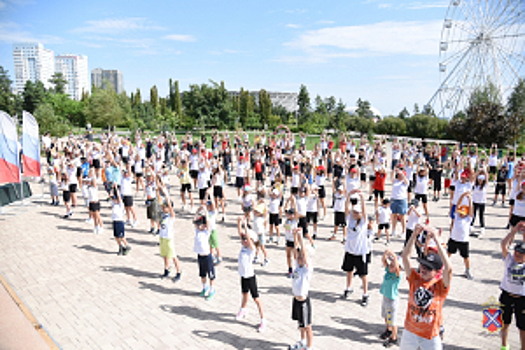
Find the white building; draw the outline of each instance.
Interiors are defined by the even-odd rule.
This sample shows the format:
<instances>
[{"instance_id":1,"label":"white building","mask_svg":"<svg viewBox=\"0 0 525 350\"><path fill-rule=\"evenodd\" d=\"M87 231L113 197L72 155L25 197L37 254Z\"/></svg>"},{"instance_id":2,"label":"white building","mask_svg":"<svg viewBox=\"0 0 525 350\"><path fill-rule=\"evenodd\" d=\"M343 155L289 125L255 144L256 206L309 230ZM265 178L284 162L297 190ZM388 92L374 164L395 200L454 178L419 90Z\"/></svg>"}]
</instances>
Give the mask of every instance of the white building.
<instances>
[{"instance_id":1,"label":"white building","mask_svg":"<svg viewBox=\"0 0 525 350\"><path fill-rule=\"evenodd\" d=\"M55 56L55 71L62 73L63 77L68 83L65 88L65 93L70 96L71 99L80 100L82 96L83 91L90 92L88 72L88 60L87 56L70 54L64 54Z\"/></svg>"},{"instance_id":2,"label":"white building","mask_svg":"<svg viewBox=\"0 0 525 350\"><path fill-rule=\"evenodd\" d=\"M55 72L54 54L52 50L46 49L39 43L15 43L13 46L13 51L15 78L15 92L23 92L26 81L29 80L35 83L38 79L43 83L46 89L53 87L49 80Z\"/></svg>"}]
</instances>

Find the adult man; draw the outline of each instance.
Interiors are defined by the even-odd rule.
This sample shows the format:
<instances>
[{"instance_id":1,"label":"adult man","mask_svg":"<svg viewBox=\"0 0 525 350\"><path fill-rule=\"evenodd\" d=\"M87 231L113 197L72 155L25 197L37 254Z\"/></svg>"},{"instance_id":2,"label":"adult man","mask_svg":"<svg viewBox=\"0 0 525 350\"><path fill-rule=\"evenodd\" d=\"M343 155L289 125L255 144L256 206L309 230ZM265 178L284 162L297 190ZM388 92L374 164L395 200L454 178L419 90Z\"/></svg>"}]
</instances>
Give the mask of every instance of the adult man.
<instances>
[{"instance_id":1,"label":"adult man","mask_svg":"<svg viewBox=\"0 0 525 350\"><path fill-rule=\"evenodd\" d=\"M442 310L443 304L448 294L452 275L451 265L435 230L429 226L418 225L403 252L403 263L410 289L409 291L407 312L405 320L404 330L401 341L400 350L422 349L441 350L442 345L439 333L442 322ZM434 240L438 253L429 253L425 256L418 258L419 266L418 270L411 268L410 258L416 238L424 231L427 233L427 239ZM442 278L436 277L443 266Z\"/></svg>"}]
</instances>

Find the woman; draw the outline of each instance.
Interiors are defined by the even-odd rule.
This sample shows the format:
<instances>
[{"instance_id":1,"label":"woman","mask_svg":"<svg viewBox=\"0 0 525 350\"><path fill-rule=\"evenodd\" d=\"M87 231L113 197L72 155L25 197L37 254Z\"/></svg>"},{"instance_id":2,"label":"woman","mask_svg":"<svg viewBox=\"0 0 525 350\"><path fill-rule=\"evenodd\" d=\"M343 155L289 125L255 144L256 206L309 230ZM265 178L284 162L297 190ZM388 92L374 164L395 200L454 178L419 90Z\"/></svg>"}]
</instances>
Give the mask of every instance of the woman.
<instances>
[{"instance_id":1,"label":"woman","mask_svg":"<svg viewBox=\"0 0 525 350\"><path fill-rule=\"evenodd\" d=\"M427 225L429 221L428 200L428 194L429 172L429 168L428 164L423 161L419 161L416 174L416 181L414 190L415 194L415 199L416 199L423 203L423 207L427 218Z\"/></svg>"},{"instance_id":2,"label":"woman","mask_svg":"<svg viewBox=\"0 0 525 350\"><path fill-rule=\"evenodd\" d=\"M472 220L471 225L471 231L473 229L476 217L476 214L479 210L479 214L480 230L479 235L470 235L479 237L484 234L485 230L484 214L485 210L486 201L487 193L488 175L485 170L480 170L477 175L475 183L472 190L472 198L474 207L474 211Z\"/></svg>"},{"instance_id":3,"label":"woman","mask_svg":"<svg viewBox=\"0 0 525 350\"><path fill-rule=\"evenodd\" d=\"M510 226L514 227L520 222L525 221L525 170L523 166L520 166L517 170L517 186L515 186L516 191L510 219Z\"/></svg>"}]
</instances>

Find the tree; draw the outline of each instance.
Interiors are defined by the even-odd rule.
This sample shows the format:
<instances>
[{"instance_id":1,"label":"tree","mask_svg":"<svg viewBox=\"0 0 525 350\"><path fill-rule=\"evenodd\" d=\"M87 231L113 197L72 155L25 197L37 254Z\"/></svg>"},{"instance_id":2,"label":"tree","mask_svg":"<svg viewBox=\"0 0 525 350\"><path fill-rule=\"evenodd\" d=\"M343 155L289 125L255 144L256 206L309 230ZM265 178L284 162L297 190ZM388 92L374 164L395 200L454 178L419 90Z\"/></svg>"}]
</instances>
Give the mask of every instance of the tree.
<instances>
[{"instance_id":1,"label":"tree","mask_svg":"<svg viewBox=\"0 0 525 350\"><path fill-rule=\"evenodd\" d=\"M519 130L522 138L524 137L525 129L525 79L520 79L517 85L509 97L506 111L506 115L510 122L517 126L519 126L512 129L511 137L511 141L516 141L515 132Z\"/></svg>"},{"instance_id":2,"label":"tree","mask_svg":"<svg viewBox=\"0 0 525 350\"><path fill-rule=\"evenodd\" d=\"M179 89L179 82L177 81L174 82L172 86L171 82L171 78L170 81L170 104L171 108L179 118L182 116L182 104Z\"/></svg>"},{"instance_id":3,"label":"tree","mask_svg":"<svg viewBox=\"0 0 525 350\"><path fill-rule=\"evenodd\" d=\"M301 85L298 97L298 124L302 124L307 121L310 111L310 99L308 91L305 85Z\"/></svg>"},{"instance_id":4,"label":"tree","mask_svg":"<svg viewBox=\"0 0 525 350\"><path fill-rule=\"evenodd\" d=\"M403 119L409 118L410 117L410 113L408 111L406 107L404 107L404 109L399 113L398 118Z\"/></svg>"},{"instance_id":5,"label":"tree","mask_svg":"<svg viewBox=\"0 0 525 350\"><path fill-rule=\"evenodd\" d=\"M158 91L155 85L150 89L150 103L151 103L153 108L157 111L159 103L158 98Z\"/></svg>"},{"instance_id":6,"label":"tree","mask_svg":"<svg viewBox=\"0 0 525 350\"><path fill-rule=\"evenodd\" d=\"M327 115L328 114L326 104L322 98L320 97L322 96L317 95L315 99L315 113Z\"/></svg>"},{"instance_id":7,"label":"tree","mask_svg":"<svg viewBox=\"0 0 525 350\"><path fill-rule=\"evenodd\" d=\"M396 135L401 136L406 134L407 129L406 124L404 119L398 118L391 116L387 116L380 121L376 126L377 131L379 134Z\"/></svg>"},{"instance_id":8,"label":"tree","mask_svg":"<svg viewBox=\"0 0 525 350\"><path fill-rule=\"evenodd\" d=\"M132 102L132 103L134 106L138 105L142 103L141 92L139 88L137 88L134 99Z\"/></svg>"},{"instance_id":9,"label":"tree","mask_svg":"<svg viewBox=\"0 0 525 350\"><path fill-rule=\"evenodd\" d=\"M361 100L360 97L357 101L357 105L356 114L360 117L364 118L373 119L374 118L374 114L371 109L371 105L369 101L365 100Z\"/></svg>"},{"instance_id":10,"label":"tree","mask_svg":"<svg viewBox=\"0 0 525 350\"><path fill-rule=\"evenodd\" d=\"M65 88L68 83L68 81L64 79L63 74L60 72L55 72L52 76L48 81L52 84L53 84L53 88L52 91L56 94L64 94L65 92Z\"/></svg>"},{"instance_id":11,"label":"tree","mask_svg":"<svg viewBox=\"0 0 525 350\"><path fill-rule=\"evenodd\" d=\"M261 123L264 124L269 124L269 121L272 110L272 102L269 93L265 91L267 90L261 89L259 93L259 107L261 119Z\"/></svg>"},{"instance_id":12,"label":"tree","mask_svg":"<svg viewBox=\"0 0 525 350\"><path fill-rule=\"evenodd\" d=\"M45 87L41 81L37 81L36 83L32 83L29 79L24 86L24 90L22 94L23 98L23 109L31 113L35 111L39 104L45 99L46 93Z\"/></svg>"},{"instance_id":13,"label":"tree","mask_svg":"<svg viewBox=\"0 0 525 350\"><path fill-rule=\"evenodd\" d=\"M439 138L443 137L443 132L439 119L435 117L423 114L418 114L408 118L404 118L407 128L407 134L413 137L420 138Z\"/></svg>"},{"instance_id":14,"label":"tree","mask_svg":"<svg viewBox=\"0 0 525 350\"><path fill-rule=\"evenodd\" d=\"M60 118L67 119L72 125L81 126L85 126L84 102L74 100L70 99L68 95L62 94L48 94L44 102L52 106L55 115Z\"/></svg>"},{"instance_id":15,"label":"tree","mask_svg":"<svg viewBox=\"0 0 525 350\"><path fill-rule=\"evenodd\" d=\"M16 106L15 95L12 93L11 88L12 81L10 79L8 75L8 71L1 66L0 67L0 110L4 111L11 115L14 115L16 111Z\"/></svg>"},{"instance_id":16,"label":"tree","mask_svg":"<svg viewBox=\"0 0 525 350\"><path fill-rule=\"evenodd\" d=\"M416 103L415 102L414 108L414 112L413 114L415 115L420 114L420 109L418 104Z\"/></svg>"},{"instance_id":17,"label":"tree","mask_svg":"<svg viewBox=\"0 0 525 350\"><path fill-rule=\"evenodd\" d=\"M92 94L85 108L86 120L96 127L120 126L123 121L123 112L121 108L115 91L110 89L97 89L95 93Z\"/></svg>"},{"instance_id":18,"label":"tree","mask_svg":"<svg viewBox=\"0 0 525 350\"><path fill-rule=\"evenodd\" d=\"M71 130L70 125L68 121L64 118L55 115L52 105L46 102L39 105L33 114L39 125L40 130L50 131L51 136L61 137L65 135Z\"/></svg>"}]
</instances>

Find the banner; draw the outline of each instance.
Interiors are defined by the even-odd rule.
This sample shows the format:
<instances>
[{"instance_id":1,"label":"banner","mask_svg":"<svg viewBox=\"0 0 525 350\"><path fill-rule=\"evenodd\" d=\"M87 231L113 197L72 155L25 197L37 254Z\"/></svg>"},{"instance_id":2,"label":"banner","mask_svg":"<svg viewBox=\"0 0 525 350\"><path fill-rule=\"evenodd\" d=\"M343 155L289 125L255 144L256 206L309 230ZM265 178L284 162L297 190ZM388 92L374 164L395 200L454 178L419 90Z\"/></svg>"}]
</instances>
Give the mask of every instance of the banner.
<instances>
[{"instance_id":1,"label":"banner","mask_svg":"<svg viewBox=\"0 0 525 350\"><path fill-rule=\"evenodd\" d=\"M17 131L15 121L6 113L0 110L0 183L13 182L20 182L19 157L17 138Z\"/></svg>"},{"instance_id":2,"label":"banner","mask_svg":"<svg viewBox=\"0 0 525 350\"><path fill-rule=\"evenodd\" d=\"M36 120L29 112L23 111L23 130L22 134L23 166L23 175L28 176L41 177L40 154L39 131L38 124Z\"/></svg>"}]
</instances>

